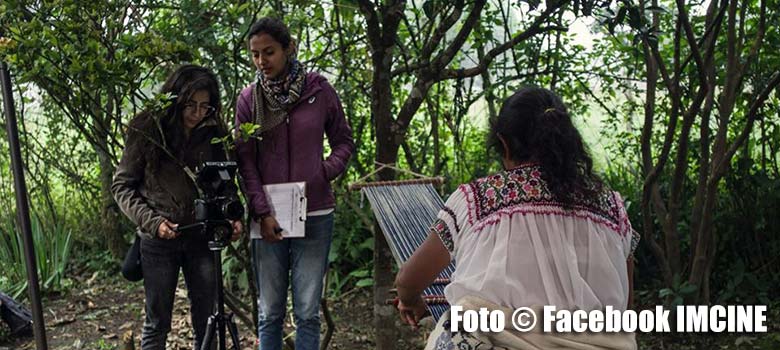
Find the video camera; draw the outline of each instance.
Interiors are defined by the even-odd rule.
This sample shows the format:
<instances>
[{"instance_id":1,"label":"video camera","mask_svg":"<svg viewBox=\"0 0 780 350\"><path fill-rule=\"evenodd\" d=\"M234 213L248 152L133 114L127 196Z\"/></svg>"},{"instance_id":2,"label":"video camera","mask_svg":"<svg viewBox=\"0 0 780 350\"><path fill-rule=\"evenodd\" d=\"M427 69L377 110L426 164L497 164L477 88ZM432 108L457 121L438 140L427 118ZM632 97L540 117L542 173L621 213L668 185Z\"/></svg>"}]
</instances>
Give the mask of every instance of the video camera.
<instances>
[{"instance_id":1,"label":"video camera","mask_svg":"<svg viewBox=\"0 0 780 350\"><path fill-rule=\"evenodd\" d=\"M244 213L244 209L237 196L237 187L234 180L237 167L237 163L230 161L222 162L205 162L196 170L196 184L202 196L194 201L196 223L180 229L198 228L200 233L205 234L209 238L208 247L212 251L214 262L214 277L216 281L216 297L214 301L214 307L215 313L209 316L200 350L212 349L212 341L217 337L220 350L226 349L225 336L225 330L229 330L233 343L232 349L238 350L239 339L237 327L233 319L233 315L224 313L224 292L222 278L221 250L229 244L233 231L231 221L240 220Z\"/></svg>"},{"instance_id":2,"label":"video camera","mask_svg":"<svg viewBox=\"0 0 780 350\"><path fill-rule=\"evenodd\" d=\"M203 196L194 201L196 223L180 228L179 232L199 227L201 233L209 236L209 249L222 249L229 243L233 230L231 221L240 220L244 213L244 209L236 194L237 190L234 179L237 168L236 162L230 161L221 162L205 162L196 170L196 184Z\"/></svg>"}]
</instances>

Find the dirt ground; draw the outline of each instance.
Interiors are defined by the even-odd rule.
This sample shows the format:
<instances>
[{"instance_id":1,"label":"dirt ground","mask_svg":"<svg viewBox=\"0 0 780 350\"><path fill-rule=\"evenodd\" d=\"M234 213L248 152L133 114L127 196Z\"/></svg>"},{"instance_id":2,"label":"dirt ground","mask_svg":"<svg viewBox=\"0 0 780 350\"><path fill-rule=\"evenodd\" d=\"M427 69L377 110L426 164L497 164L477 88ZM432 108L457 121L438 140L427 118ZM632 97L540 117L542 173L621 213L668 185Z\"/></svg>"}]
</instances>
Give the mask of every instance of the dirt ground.
<instances>
[{"instance_id":1,"label":"dirt ground","mask_svg":"<svg viewBox=\"0 0 780 350\"><path fill-rule=\"evenodd\" d=\"M43 302L44 316L49 349L75 350L82 349L112 350L140 349L140 336L144 319L143 288L140 283L129 284L116 278L110 281L100 280L96 275L81 281L66 294L49 296ZM348 294L337 300L329 300L329 308L336 327L328 349L374 349L374 338L372 320L372 300L368 288ZM167 349L192 349L192 333L185 287L180 283L176 296L172 326L172 331L169 335ZM398 349L421 349L424 345L425 332L413 332L407 327L402 327L398 321L397 326L401 333ZM238 320L241 349L257 349L255 332ZM12 340L0 340L0 350L21 349L35 349L34 338ZM292 333L293 327L288 324L287 331ZM326 326L323 317L323 333Z\"/></svg>"},{"instance_id":2,"label":"dirt ground","mask_svg":"<svg viewBox=\"0 0 780 350\"><path fill-rule=\"evenodd\" d=\"M143 322L143 287L137 283L129 285L118 279L104 281L93 276L83 280L67 294L48 296L43 303L49 349L76 350L140 349L140 335ZM705 349L780 349L780 325L770 320L770 332L762 334L637 334L640 349L684 350ZM337 300L329 300L329 309L333 317L336 328L328 348L346 350L375 348L372 320L372 299L368 288L347 293ZM191 348L192 334L188 311L188 303L182 283L177 291L172 331L169 335L167 349L183 350ZM396 326L400 334L396 348L400 350L422 349L431 325L426 325L421 332L414 332L397 322ZM11 341L3 338L8 329L0 329L0 350L21 349L36 349L33 337ZM254 331L238 320L241 349L256 349L256 339ZM294 331L292 325L286 324L287 333ZM776 312L768 318L772 319L778 316ZM326 325L323 317L323 332Z\"/></svg>"},{"instance_id":3,"label":"dirt ground","mask_svg":"<svg viewBox=\"0 0 780 350\"><path fill-rule=\"evenodd\" d=\"M143 286L139 283L129 284L117 277L108 279L94 275L73 278L77 282L67 293L47 296L43 302L44 315L49 349L76 350L117 350L140 349L140 336L144 317L143 302ZM709 349L780 349L780 324L775 322L780 312L773 310L768 318L770 329L768 333L758 334L637 334L640 349L684 350ZM335 331L328 348L343 350L375 349L371 289L358 289L347 293L338 298L327 301L335 324ZM192 348L192 334L188 311L189 305L182 282L177 290L172 326L173 330L169 335L167 349L182 350ZM400 334L396 350L423 349L425 338L432 325L427 324L417 333L397 321L396 326ZM0 322L0 350L21 349L36 349L33 337L11 340L6 339L8 331L4 323ZM257 349L255 331L237 319L242 349ZM291 334L295 328L288 322L285 330ZM326 326L323 316L323 333Z\"/></svg>"}]
</instances>

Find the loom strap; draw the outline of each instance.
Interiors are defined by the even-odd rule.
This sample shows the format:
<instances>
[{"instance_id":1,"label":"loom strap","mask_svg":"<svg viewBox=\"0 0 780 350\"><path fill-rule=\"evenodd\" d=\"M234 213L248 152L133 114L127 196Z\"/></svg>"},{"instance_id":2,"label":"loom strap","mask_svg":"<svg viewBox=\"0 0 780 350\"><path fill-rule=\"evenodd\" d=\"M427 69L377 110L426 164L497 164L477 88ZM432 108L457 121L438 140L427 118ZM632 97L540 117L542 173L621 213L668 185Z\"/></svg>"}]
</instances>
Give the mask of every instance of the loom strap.
<instances>
[{"instance_id":1,"label":"loom strap","mask_svg":"<svg viewBox=\"0 0 780 350\"><path fill-rule=\"evenodd\" d=\"M445 285L450 283L451 282L449 278L443 277L439 277L434 280L433 284L445 284Z\"/></svg>"},{"instance_id":2,"label":"loom strap","mask_svg":"<svg viewBox=\"0 0 780 350\"><path fill-rule=\"evenodd\" d=\"M449 305L449 304L444 295L423 295L422 298L426 305ZM394 305L397 307L399 299L396 297L392 299L386 299L385 302L386 305Z\"/></svg>"}]
</instances>

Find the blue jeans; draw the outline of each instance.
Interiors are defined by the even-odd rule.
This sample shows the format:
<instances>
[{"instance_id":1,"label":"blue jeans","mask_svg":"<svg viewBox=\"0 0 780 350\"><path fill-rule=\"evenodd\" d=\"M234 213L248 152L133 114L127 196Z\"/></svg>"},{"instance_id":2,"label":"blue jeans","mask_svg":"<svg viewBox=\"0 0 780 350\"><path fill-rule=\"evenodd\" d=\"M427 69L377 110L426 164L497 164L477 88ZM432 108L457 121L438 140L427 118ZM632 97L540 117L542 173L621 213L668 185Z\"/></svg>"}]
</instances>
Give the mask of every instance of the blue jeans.
<instances>
[{"instance_id":1,"label":"blue jeans","mask_svg":"<svg viewBox=\"0 0 780 350\"><path fill-rule=\"evenodd\" d=\"M320 300L323 288L323 279L326 271L333 230L334 214L310 217L306 219L305 238L286 238L276 243L268 243L260 239L252 239L252 249L258 292L258 306L259 312L258 327L261 350L281 350L283 322L286 313L288 282L292 281L293 310L296 327L295 350L318 350L320 339Z\"/></svg>"},{"instance_id":2,"label":"blue jeans","mask_svg":"<svg viewBox=\"0 0 780 350\"><path fill-rule=\"evenodd\" d=\"M215 281L214 277L215 267L212 253L208 249L206 241L193 238L182 237L168 241L145 239L141 241L141 257L144 279L146 317L143 328L141 343L141 350L164 350L168 333L171 329L171 321L176 288L180 269L182 269L190 301L190 309L195 338L193 349L199 349L205 332L207 320L213 311L215 295Z\"/></svg>"}]
</instances>

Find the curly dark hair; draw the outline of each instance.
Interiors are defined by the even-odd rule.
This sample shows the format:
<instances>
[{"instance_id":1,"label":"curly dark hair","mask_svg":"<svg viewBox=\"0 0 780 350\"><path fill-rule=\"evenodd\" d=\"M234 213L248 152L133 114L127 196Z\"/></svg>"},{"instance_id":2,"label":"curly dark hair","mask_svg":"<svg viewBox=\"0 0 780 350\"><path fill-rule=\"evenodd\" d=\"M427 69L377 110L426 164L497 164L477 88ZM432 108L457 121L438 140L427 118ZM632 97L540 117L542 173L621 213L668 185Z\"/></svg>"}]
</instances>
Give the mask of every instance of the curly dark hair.
<instances>
[{"instance_id":1,"label":"curly dark hair","mask_svg":"<svg viewBox=\"0 0 780 350\"><path fill-rule=\"evenodd\" d=\"M560 98L550 90L538 87L523 87L505 100L498 116L490 121L490 131L488 139L488 146L503 157L505 150L499 136L506 142L509 153L508 158L521 163L527 162L538 163L541 169L542 179L546 181L554 197L568 207L574 200L576 196L593 196L601 191L603 184L599 177L593 172L593 162L578 130L573 124L566 106Z\"/></svg>"},{"instance_id":2,"label":"curly dark hair","mask_svg":"<svg viewBox=\"0 0 780 350\"><path fill-rule=\"evenodd\" d=\"M270 35L275 40L281 44L282 48L287 49L290 45L292 41L292 37L288 28L285 23L278 19L271 17L264 17L253 23L247 35L247 40L250 40L253 36L262 34L264 33Z\"/></svg>"},{"instance_id":3,"label":"curly dark hair","mask_svg":"<svg viewBox=\"0 0 780 350\"><path fill-rule=\"evenodd\" d=\"M151 170L157 170L161 161L166 152L160 146L164 145L170 154L178 157L183 150L186 138L182 116L185 105L196 92L206 90L209 95L209 105L214 108L214 112L206 118L219 118L221 110L221 100L218 81L216 75L207 68L190 64L186 64L178 67L174 72L169 75L160 90L161 94L170 94L172 99L166 109L155 108L144 110L133 118L129 123L128 134L136 132L142 135L137 139L141 148L141 156L145 157ZM217 123L219 127L219 134L223 135L227 132L222 123Z\"/></svg>"}]
</instances>

